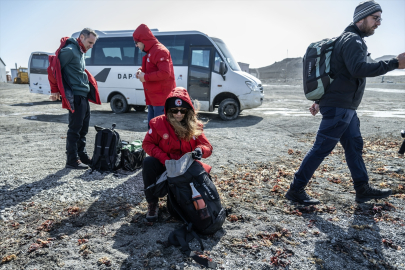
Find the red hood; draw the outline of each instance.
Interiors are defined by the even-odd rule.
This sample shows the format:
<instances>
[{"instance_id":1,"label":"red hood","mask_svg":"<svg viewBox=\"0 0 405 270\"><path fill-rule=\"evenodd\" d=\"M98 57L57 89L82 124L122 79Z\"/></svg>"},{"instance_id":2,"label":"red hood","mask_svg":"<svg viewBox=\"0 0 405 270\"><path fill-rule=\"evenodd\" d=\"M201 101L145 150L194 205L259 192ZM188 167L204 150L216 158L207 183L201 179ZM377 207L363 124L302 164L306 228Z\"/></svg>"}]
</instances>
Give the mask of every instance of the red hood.
<instances>
[{"instance_id":1,"label":"red hood","mask_svg":"<svg viewBox=\"0 0 405 270\"><path fill-rule=\"evenodd\" d=\"M170 98L174 97L182 99L185 103L186 102L192 107L193 111L195 111L194 107L192 103L188 93L186 89L182 87L176 87L176 88L172 90L172 91L168 96L166 99L166 101ZM166 113L166 105L168 104L165 104L165 115Z\"/></svg>"},{"instance_id":2,"label":"red hood","mask_svg":"<svg viewBox=\"0 0 405 270\"><path fill-rule=\"evenodd\" d=\"M61 49L65 47L66 43L69 38L70 37L63 37L62 39L61 37L60 44L61 42L60 46L55 53L56 56L58 56L60 52Z\"/></svg>"},{"instance_id":3,"label":"red hood","mask_svg":"<svg viewBox=\"0 0 405 270\"><path fill-rule=\"evenodd\" d=\"M141 42L145 45L144 51L147 52L156 44L159 42L156 38L152 33L149 28L144 24L142 24L134 31L133 36L134 41Z\"/></svg>"}]
</instances>

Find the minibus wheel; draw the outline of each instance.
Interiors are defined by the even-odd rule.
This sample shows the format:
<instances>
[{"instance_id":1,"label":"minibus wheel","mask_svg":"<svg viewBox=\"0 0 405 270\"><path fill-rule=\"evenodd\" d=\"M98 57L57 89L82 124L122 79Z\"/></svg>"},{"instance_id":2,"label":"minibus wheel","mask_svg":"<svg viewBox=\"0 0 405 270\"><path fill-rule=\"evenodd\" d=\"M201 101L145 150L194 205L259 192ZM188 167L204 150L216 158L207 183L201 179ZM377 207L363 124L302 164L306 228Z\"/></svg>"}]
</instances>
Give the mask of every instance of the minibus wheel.
<instances>
[{"instance_id":1,"label":"minibus wheel","mask_svg":"<svg viewBox=\"0 0 405 270\"><path fill-rule=\"evenodd\" d=\"M126 100L125 97L120 94L117 94L112 97L110 102L110 106L113 112L119 114L128 112L130 108L128 105Z\"/></svg>"},{"instance_id":2,"label":"minibus wheel","mask_svg":"<svg viewBox=\"0 0 405 270\"><path fill-rule=\"evenodd\" d=\"M133 106L135 110L135 111L140 112L144 112L146 108L146 106Z\"/></svg>"},{"instance_id":3,"label":"minibus wheel","mask_svg":"<svg viewBox=\"0 0 405 270\"><path fill-rule=\"evenodd\" d=\"M218 110L219 115L223 120L227 121L236 119L238 117L240 110L238 102L235 99L231 98L226 98L228 99L224 99L219 105Z\"/></svg>"}]
</instances>

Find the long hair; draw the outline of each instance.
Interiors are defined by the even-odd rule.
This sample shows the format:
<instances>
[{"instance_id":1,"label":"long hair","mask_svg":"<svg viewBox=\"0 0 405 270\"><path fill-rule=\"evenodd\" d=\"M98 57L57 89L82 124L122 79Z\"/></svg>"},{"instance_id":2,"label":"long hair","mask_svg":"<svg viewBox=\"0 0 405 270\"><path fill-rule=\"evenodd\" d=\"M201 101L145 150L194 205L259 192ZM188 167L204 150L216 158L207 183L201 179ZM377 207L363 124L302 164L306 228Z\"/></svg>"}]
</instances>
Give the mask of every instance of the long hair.
<instances>
[{"instance_id":1,"label":"long hair","mask_svg":"<svg viewBox=\"0 0 405 270\"><path fill-rule=\"evenodd\" d=\"M173 115L169 110L167 113L167 119L174 129L176 134L179 138L189 142L195 135L195 139L203 133L202 126L203 128L203 124L198 118L198 111L200 108L200 104L198 100L194 100L194 111L191 109L188 110L184 117L182 121L180 122L175 119Z\"/></svg>"}]
</instances>

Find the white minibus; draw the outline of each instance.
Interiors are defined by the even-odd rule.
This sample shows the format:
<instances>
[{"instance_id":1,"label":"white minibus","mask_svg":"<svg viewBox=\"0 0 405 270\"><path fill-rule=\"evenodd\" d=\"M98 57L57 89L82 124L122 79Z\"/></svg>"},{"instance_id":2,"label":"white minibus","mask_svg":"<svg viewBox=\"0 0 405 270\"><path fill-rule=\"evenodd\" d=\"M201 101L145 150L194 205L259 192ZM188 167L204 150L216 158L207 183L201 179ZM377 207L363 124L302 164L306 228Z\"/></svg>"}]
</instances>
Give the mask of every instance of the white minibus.
<instances>
[{"instance_id":1,"label":"white minibus","mask_svg":"<svg viewBox=\"0 0 405 270\"><path fill-rule=\"evenodd\" d=\"M210 37L200 32L194 31L162 32L152 28L152 32L161 43L170 51L174 68L176 85L186 88L192 99L197 99L201 105L200 111L214 111L216 107L222 120L231 120L236 119L242 110L258 107L262 104L264 96L261 81L249 74L242 71L223 41L217 38ZM101 100L104 103L109 102L113 113L125 113L133 107L136 111L143 111L146 107L143 85L135 76L136 71L141 65L144 53L135 47L132 35L134 30L126 31L95 31L100 36L93 48L87 51L85 57L86 67L97 81ZM77 32L71 36L77 38L81 32Z\"/></svg>"},{"instance_id":2,"label":"white minibus","mask_svg":"<svg viewBox=\"0 0 405 270\"><path fill-rule=\"evenodd\" d=\"M31 93L45 94L50 95L51 93L50 85L48 80L47 69L49 65L48 56L50 55L54 55L53 53L41 52L33 52L30 57L28 65L29 84L29 88Z\"/></svg>"}]
</instances>

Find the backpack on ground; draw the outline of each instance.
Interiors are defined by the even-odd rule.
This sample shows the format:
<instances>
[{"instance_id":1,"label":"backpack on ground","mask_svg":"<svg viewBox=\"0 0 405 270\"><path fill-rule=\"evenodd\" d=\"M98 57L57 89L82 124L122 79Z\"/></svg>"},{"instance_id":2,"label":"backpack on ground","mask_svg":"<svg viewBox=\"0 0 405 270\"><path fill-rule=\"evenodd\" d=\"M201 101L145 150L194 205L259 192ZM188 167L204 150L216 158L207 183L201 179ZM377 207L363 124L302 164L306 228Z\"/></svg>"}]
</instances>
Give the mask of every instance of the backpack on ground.
<instances>
[{"instance_id":1,"label":"backpack on ground","mask_svg":"<svg viewBox=\"0 0 405 270\"><path fill-rule=\"evenodd\" d=\"M91 167L93 172L94 170L101 171L113 171L117 170L120 166L121 160L121 142L119 134L114 129L117 125L113 124L111 129L109 129L97 126L94 126L97 132L95 140L95 145L93 154Z\"/></svg>"},{"instance_id":2,"label":"backpack on ground","mask_svg":"<svg viewBox=\"0 0 405 270\"><path fill-rule=\"evenodd\" d=\"M122 141L121 153L121 163L120 167L125 170L130 171L134 171L142 167L142 163L146 156L146 154L142 147L142 141L140 140L136 140L130 143L125 141Z\"/></svg>"},{"instance_id":3,"label":"backpack on ground","mask_svg":"<svg viewBox=\"0 0 405 270\"><path fill-rule=\"evenodd\" d=\"M220 198L216 188L209 174L204 169L201 164L195 161L191 165L184 174L176 177L167 177L168 187L168 203L187 224L192 223L192 229L201 234L208 235L213 234L220 229L225 220L225 210L222 206ZM194 187L201 196L207 209L205 214L201 215L201 210L196 210L195 201L190 183L192 183Z\"/></svg>"},{"instance_id":4,"label":"backpack on ground","mask_svg":"<svg viewBox=\"0 0 405 270\"><path fill-rule=\"evenodd\" d=\"M184 173L173 177L170 164L178 162L174 160L166 161L168 192L168 209L172 215L177 215L184 221L185 225L169 234L169 243L176 246L180 246L183 253L192 258L197 262L207 267L215 268L217 264L210 259L200 257L190 249L188 243L195 238L199 241L202 250L204 250L203 244L197 233L205 235L211 235L221 229L226 217L226 211L222 206L220 198L216 188L210 176L204 169L200 163L192 160L190 152L184 156L192 162L185 161L182 166L177 166L180 170L184 169L184 164L191 164ZM193 193L192 185L195 189Z\"/></svg>"},{"instance_id":5,"label":"backpack on ground","mask_svg":"<svg viewBox=\"0 0 405 270\"><path fill-rule=\"evenodd\" d=\"M330 65L332 52L337 38L333 38L331 39L327 38L322 40L318 42L311 43L308 47L306 53L303 58L303 82L305 97L309 100L315 101L321 99L325 92L327 88L332 82L333 80L330 76L331 69Z\"/></svg>"}]
</instances>

